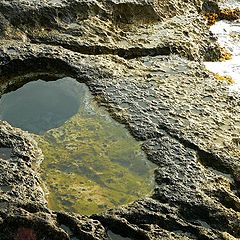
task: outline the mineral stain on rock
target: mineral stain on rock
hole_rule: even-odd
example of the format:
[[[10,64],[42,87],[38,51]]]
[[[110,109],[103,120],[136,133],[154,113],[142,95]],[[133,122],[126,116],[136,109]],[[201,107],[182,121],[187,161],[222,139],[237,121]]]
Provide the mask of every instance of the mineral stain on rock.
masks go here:
[[[66,78],[51,82],[37,81],[29,83],[16,91],[3,96],[0,103],[1,108],[0,113],[2,119],[9,121],[13,125],[32,132],[43,152],[45,158],[42,164],[42,173],[49,206],[53,210],[71,211],[87,215],[104,211],[104,210],[129,203],[150,193],[153,186],[153,173],[154,165],[147,161],[146,157],[141,150],[140,143],[135,140],[122,125],[113,120],[105,109],[97,106],[86,85],[70,78]]]

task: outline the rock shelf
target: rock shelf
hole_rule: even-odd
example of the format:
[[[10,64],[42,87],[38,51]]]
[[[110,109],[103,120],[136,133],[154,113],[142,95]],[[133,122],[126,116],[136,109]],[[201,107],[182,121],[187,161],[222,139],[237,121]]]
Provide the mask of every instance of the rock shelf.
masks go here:
[[[122,123],[128,128],[133,137],[144,142],[143,148],[149,159],[159,167],[155,172],[156,187],[152,195],[125,206],[109,210],[102,214],[84,216],[72,213],[53,211],[48,208],[39,177],[39,166],[43,159],[43,153],[29,134],[13,127],[2,121],[0,125],[0,148],[13,148],[10,159],[3,158],[0,150],[0,240],[22,240],[25,235],[30,240],[48,239],[54,240],[85,239],[97,240],[109,238],[107,232],[111,231],[117,236],[138,240],[163,239],[195,239],[204,240],[240,238],[240,202],[239,198],[240,178],[239,146],[240,122],[239,115],[240,111],[239,96],[229,92],[227,84],[216,80],[207,73],[202,62],[218,60],[221,56],[221,48],[209,30],[205,16],[206,8],[215,12],[218,1],[184,0],[161,1],[129,0],[110,0],[104,1],[84,0],[54,1],[2,0],[0,4],[0,32],[1,36],[0,59],[0,70],[1,94],[18,88],[30,80],[42,78],[52,80],[67,76],[86,83],[100,105],[106,107],[113,118]]]

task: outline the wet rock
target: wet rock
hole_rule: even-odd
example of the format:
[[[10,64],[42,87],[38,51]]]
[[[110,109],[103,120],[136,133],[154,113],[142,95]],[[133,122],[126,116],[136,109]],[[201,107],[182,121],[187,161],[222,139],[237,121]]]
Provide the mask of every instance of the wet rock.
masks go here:
[[[105,228],[103,226],[98,220],[91,219],[86,217],[74,215],[74,214],[61,213],[57,213],[57,219],[63,229],[67,230],[69,234],[71,237],[75,237],[80,239],[93,240],[98,240],[104,239],[107,237]]]
[[[204,1],[202,5],[202,10],[205,12],[213,13],[217,13],[221,10],[220,9],[217,3],[215,2],[217,1]]]
[[[0,237],[2,239],[16,239],[20,240],[24,238],[31,240],[35,240],[36,232],[44,229],[44,225],[49,225],[48,221],[46,218],[48,212],[47,205],[41,185],[40,187],[39,166],[43,158],[41,151],[37,146],[35,141],[30,136],[19,129],[15,129],[5,122],[0,122],[0,146],[11,149],[11,156],[7,159],[0,157],[0,207],[1,226]],[[41,212],[38,217],[36,212]],[[38,223],[40,228],[36,228]]]
[[[1,200],[7,200],[13,202],[19,203],[21,202],[26,203],[26,200],[30,202],[37,199],[39,204],[46,204],[41,188],[39,186],[39,176],[34,172],[38,169],[43,157],[40,149],[37,148],[36,142],[32,140],[29,136],[24,134],[21,130],[13,129],[10,125],[5,122],[1,122],[0,127],[0,134],[1,138],[0,143],[1,148],[9,148],[8,159],[1,156],[0,162],[1,160],[1,184],[3,192],[1,195]]]
[[[145,142],[143,148],[149,159],[158,166],[155,172],[156,185],[154,193],[127,206],[110,210],[102,214],[86,216],[55,212],[48,209],[39,175],[40,165],[43,157],[39,148],[29,134],[14,128],[2,121],[0,125],[0,148],[11,149],[3,156],[0,149],[0,239],[20,239],[24,237],[31,239],[107,239],[107,230],[131,239],[234,239],[240,238],[239,225],[240,221],[239,210],[240,206],[239,195],[239,136],[240,122],[238,118],[240,111],[239,97],[233,93],[229,93],[226,83],[215,81],[205,70],[201,61],[218,59],[220,52],[218,46],[208,30],[205,19],[200,15],[201,9],[213,11],[217,6],[209,1],[129,1],[82,1],[78,0],[66,1],[5,1],[0,2],[0,10],[2,18],[1,27],[2,31],[0,53],[0,70],[1,93],[13,90],[32,80],[41,77],[52,80],[67,76],[72,77],[87,84],[101,106],[105,106],[112,116],[126,126],[134,137]],[[19,37],[16,41],[16,32]]]

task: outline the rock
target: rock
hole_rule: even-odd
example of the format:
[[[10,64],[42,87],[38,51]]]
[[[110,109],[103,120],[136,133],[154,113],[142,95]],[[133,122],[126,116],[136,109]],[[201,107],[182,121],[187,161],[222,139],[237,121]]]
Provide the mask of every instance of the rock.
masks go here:
[[[204,1],[202,5],[202,10],[207,13],[217,13],[221,10],[220,9],[218,5],[215,1]]]
[[[149,159],[158,166],[155,172],[156,186],[152,194],[129,205],[110,210],[105,213],[91,216],[81,216],[76,214],[56,212],[48,209],[39,175],[42,153],[30,134],[14,128],[5,122],[0,123],[0,240],[43,239],[106,239],[109,230],[124,237],[135,239],[236,239],[240,237],[239,164],[239,97],[233,93],[229,93],[226,83],[219,82],[209,76],[202,64],[202,60],[217,60],[220,55],[220,50],[215,40],[209,32],[205,19],[201,15],[200,11],[214,11],[218,8],[213,1],[192,1],[174,0],[170,1],[116,0],[98,1],[90,0],[52,1],[5,0],[0,2],[1,24],[0,70],[1,94],[18,88],[27,82],[40,77],[50,80],[68,76],[86,83],[100,105],[105,106],[114,118],[124,124],[136,139],[143,141],[143,148]]]

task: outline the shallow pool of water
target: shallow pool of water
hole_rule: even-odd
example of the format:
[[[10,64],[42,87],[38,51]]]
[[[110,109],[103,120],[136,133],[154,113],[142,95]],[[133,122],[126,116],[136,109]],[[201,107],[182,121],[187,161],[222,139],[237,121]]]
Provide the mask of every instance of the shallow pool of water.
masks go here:
[[[154,185],[153,177],[154,165],[148,161],[141,149],[141,143],[137,142],[122,125],[111,118],[106,110],[96,104],[86,85],[70,78],[65,78],[52,82],[37,81],[29,83],[16,91],[4,95],[0,101],[0,111],[2,119],[8,120],[13,125],[32,132],[44,154],[45,158],[42,164],[42,177],[44,181],[49,207],[54,210],[72,211],[83,214],[89,214],[101,212],[133,201],[150,193]]]
[[[77,82],[70,80],[72,84],[68,84],[68,81],[58,81],[58,83],[54,82],[47,82],[40,80],[38,81],[30,82],[17,90],[3,95],[1,99],[0,119],[8,121],[12,125],[27,131],[39,134],[46,132],[47,130],[61,126],[64,122],[77,113],[80,105],[79,98],[81,98],[81,89],[76,89],[78,85]]]

